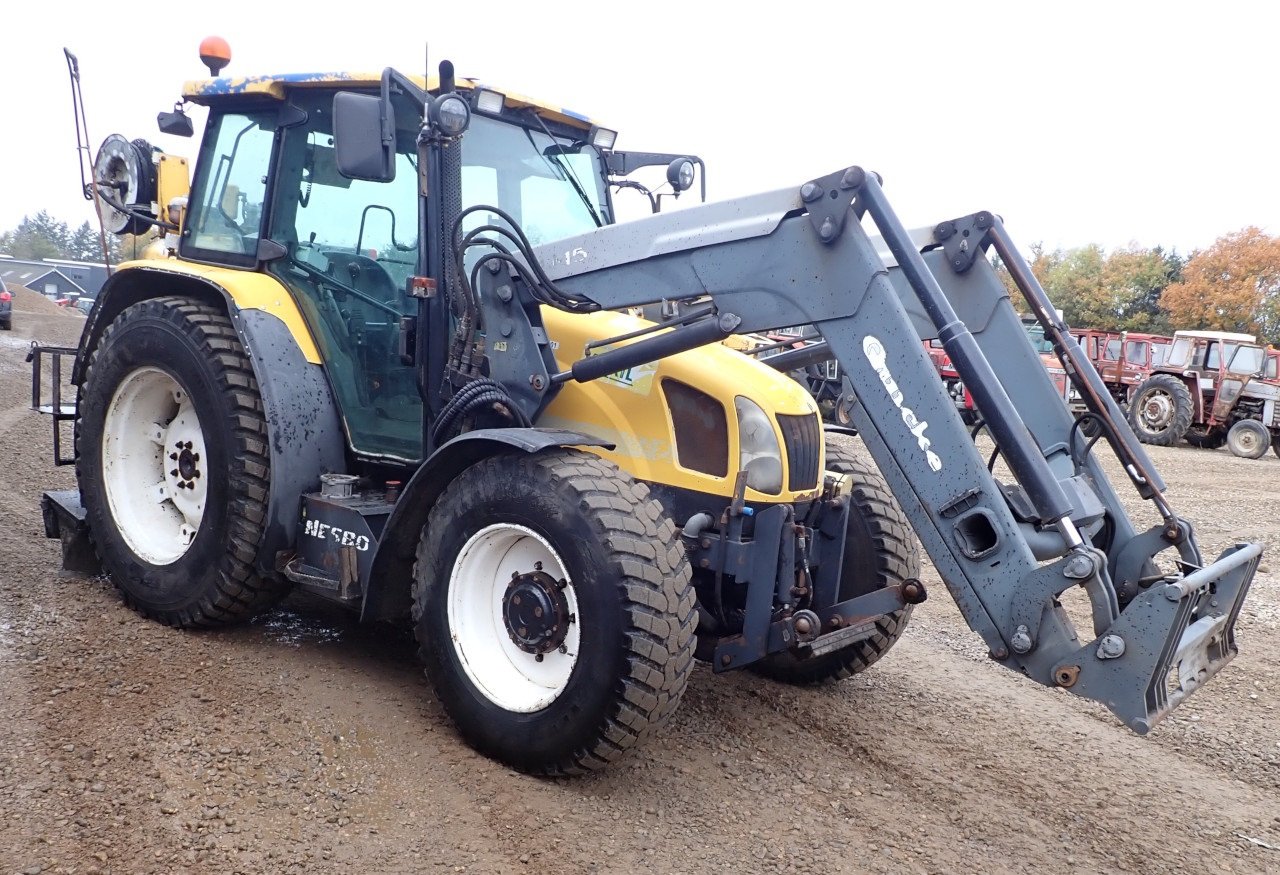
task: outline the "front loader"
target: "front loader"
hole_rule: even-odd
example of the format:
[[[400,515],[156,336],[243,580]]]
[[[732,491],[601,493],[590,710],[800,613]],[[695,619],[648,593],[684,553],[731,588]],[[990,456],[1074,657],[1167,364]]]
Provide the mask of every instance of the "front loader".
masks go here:
[[[690,188],[693,158],[614,150],[614,133],[563,109],[492,90],[443,66],[435,82],[401,75],[248,77],[187,83],[184,96],[210,110],[190,189],[177,194],[172,157],[120,137],[89,183],[120,227],[151,221],[162,233],[150,258],[121,266],[97,298],[74,363],[77,491],[45,495],[46,530],[64,541],[64,562],[102,568],[138,612],[176,626],[207,626],[247,619],[294,587],[348,606],[369,621],[410,618],[431,683],[463,736],[479,750],[532,773],[562,774],[600,767],[621,755],[675,710],[695,658],[797,684],[837,679],[869,667],[893,645],[925,594],[911,530],[994,660],[1037,681],[1101,702],[1142,734],[1235,656],[1234,623],[1260,556],[1258,545],[1237,545],[1208,565],[1133,433],[993,215],[981,212],[909,234],[895,218],[876,175],[853,167],[789,188],[614,224],[613,195],[637,168],[666,165],[676,193]],[[1097,427],[1161,522],[1138,531],[1032,348],[986,253],[998,253],[1065,364]],[[850,429],[824,430],[816,405],[800,385],[724,343],[734,334],[812,324],[823,342],[785,354],[835,359],[853,391]],[[993,477],[923,349],[938,337],[960,374],[1012,478]],[[1093,630],[1078,636],[1058,597],[1076,585],[1089,593]],[[668,322],[649,322],[628,313],[659,302],[673,304]],[[66,401],[36,398],[67,419]]]

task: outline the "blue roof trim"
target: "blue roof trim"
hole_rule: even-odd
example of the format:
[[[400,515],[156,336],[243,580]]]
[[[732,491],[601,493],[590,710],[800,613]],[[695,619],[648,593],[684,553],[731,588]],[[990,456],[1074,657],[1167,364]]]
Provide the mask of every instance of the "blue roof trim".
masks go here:
[[[267,83],[298,84],[350,81],[364,78],[348,73],[321,73],[313,72],[275,75],[262,75],[238,77],[225,77],[199,82],[191,96],[220,96],[247,93],[252,87]]]

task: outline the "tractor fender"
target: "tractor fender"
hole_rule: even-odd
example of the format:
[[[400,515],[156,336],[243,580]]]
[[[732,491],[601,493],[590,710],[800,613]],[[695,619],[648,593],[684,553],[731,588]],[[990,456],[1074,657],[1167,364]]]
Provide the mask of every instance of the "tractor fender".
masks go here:
[[[421,464],[405,486],[383,529],[375,554],[366,586],[361,615],[361,621],[390,619],[408,615],[410,610],[413,566],[422,528],[433,505],[452,480],[465,469],[486,458],[501,453],[534,453],[553,447],[592,446],[612,450],[614,445],[595,437],[573,431],[541,428],[480,429],[462,434],[440,447]]]
[[[267,506],[268,520],[254,565],[264,575],[276,575],[280,555],[293,547],[301,509],[301,495],[316,488],[322,473],[346,471],[345,439],[337,407],[322,366],[309,361],[295,332],[299,329],[269,310],[240,306],[232,280],[251,275],[231,270],[227,285],[217,281],[215,277],[151,264],[118,270],[102,288],[84,331],[72,378],[79,387],[87,364],[106,327],[126,308],[145,299],[179,294],[221,308],[227,313],[252,364],[267,424],[270,466]],[[292,304],[283,288],[279,298]]]

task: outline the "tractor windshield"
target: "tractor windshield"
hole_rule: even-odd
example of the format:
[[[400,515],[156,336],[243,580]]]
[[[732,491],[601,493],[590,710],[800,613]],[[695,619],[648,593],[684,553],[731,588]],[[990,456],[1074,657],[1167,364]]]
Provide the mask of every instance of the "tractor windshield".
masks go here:
[[[512,216],[535,246],[612,223],[599,153],[592,147],[566,137],[553,137],[539,129],[524,127],[476,116],[462,141],[462,199],[464,208],[479,205],[495,205]],[[477,212],[466,219],[465,230],[497,221],[493,217]]]

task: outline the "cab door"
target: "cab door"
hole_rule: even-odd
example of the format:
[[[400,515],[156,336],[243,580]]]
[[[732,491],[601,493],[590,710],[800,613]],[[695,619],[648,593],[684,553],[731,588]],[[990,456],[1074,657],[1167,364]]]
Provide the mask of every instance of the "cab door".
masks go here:
[[[356,456],[376,461],[413,462],[423,457],[423,405],[413,364],[401,355],[403,320],[418,313],[418,300],[407,295],[408,278],[418,272],[419,196],[416,138],[422,120],[419,108],[407,98],[394,97],[397,126],[395,177],[387,182],[352,180],[338,173],[333,145],[332,110],[334,90],[308,89],[290,97],[300,121],[284,129],[276,171],[270,234],[287,252],[267,268],[292,289],[321,349],[325,370],[338,404],[350,447]]]

